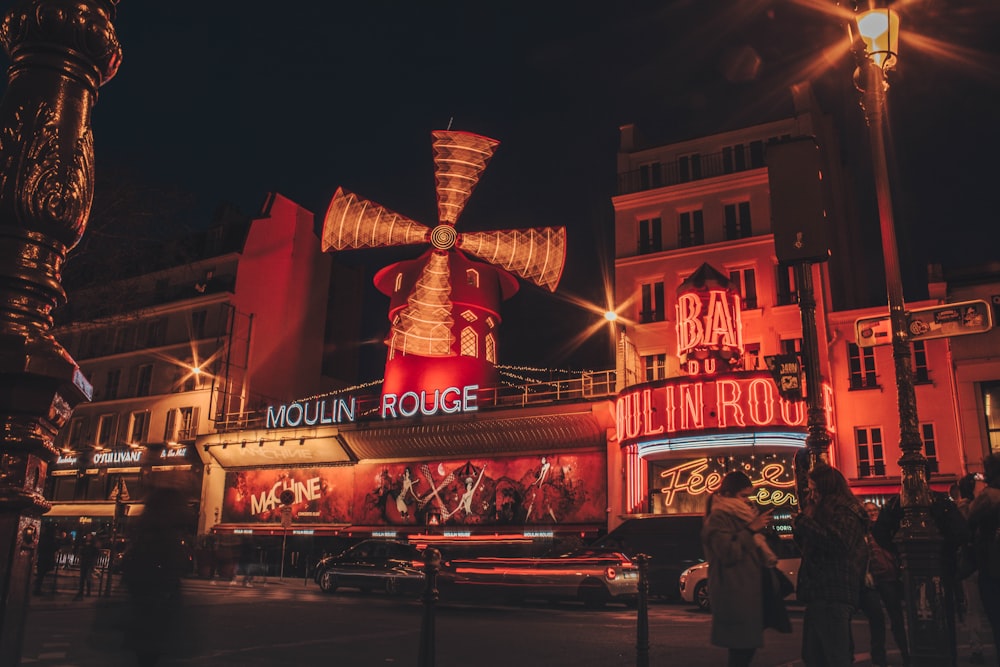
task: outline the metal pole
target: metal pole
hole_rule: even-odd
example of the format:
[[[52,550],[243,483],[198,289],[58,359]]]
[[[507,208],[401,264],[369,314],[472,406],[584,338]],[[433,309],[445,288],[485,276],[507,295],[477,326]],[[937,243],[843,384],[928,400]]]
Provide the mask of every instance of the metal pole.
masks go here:
[[[827,430],[826,417],[822,401],[822,388],[819,358],[818,330],[815,315],[816,305],[812,266],[811,262],[801,262],[794,265],[796,288],[801,320],[807,407],[807,417],[808,429],[804,451],[798,453],[795,458],[795,469],[796,485],[799,497],[803,498],[807,484],[807,473],[818,463],[828,463],[828,453],[830,438]]]
[[[51,506],[43,497],[48,465],[55,460],[54,437],[68,420],[75,405],[91,397],[92,389],[71,357],[51,336],[53,308],[65,300],[60,275],[67,251],[80,240],[88,220],[93,194],[94,158],[90,119],[98,88],[115,75],[122,53],[112,24],[118,0],[21,0],[5,11],[0,24],[0,41],[9,59],[8,83],[0,103],[0,304],[0,456],[3,460],[3,473],[0,477],[0,544],[5,545],[0,560],[0,665],[19,664],[31,575],[42,516]]]
[[[437,577],[441,560],[441,552],[432,547],[425,549],[424,556],[425,588],[422,599],[424,607],[422,622],[418,661],[418,667],[434,667],[435,661],[435,607],[439,597],[439,592],[437,588]]]
[[[648,562],[650,558],[647,554],[639,553],[633,559],[638,564],[639,573],[637,603],[636,663],[636,667],[649,667],[649,642],[648,619]]]
[[[283,531],[283,536],[281,558],[281,563],[279,571],[279,581],[283,581],[283,577],[285,564],[286,547],[287,535],[287,527]]]
[[[105,587],[104,593],[105,597],[110,597],[112,588],[112,582],[113,576],[112,569],[114,562],[115,545],[117,541],[117,535],[120,521],[119,517],[122,511],[122,495],[124,479],[119,477],[116,490],[114,514],[112,518],[112,525],[108,567],[107,572],[107,578],[104,583]]]
[[[901,479],[900,502],[904,515],[895,538],[901,557],[911,662],[915,667],[944,665],[951,663],[950,634],[942,582],[942,539],[930,513],[931,498],[919,430],[902,282],[899,264],[886,155],[885,134],[885,109],[887,85],[882,67],[867,57],[860,66],[862,102],[869,132],[886,279],[899,418]]]

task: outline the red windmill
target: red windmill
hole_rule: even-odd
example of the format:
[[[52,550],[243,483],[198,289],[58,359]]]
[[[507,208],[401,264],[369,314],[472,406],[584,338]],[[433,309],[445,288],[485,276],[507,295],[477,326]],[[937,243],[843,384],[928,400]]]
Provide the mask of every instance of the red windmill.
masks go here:
[[[338,188],[325,216],[322,238],[323,250],[373,248],[430,243],[430,248],[416,259],[398,262],[379,270],[374,279],[375,286],[390,298],[388,349],[382,395],[426,391],[428,396],[450,387],[491,386],[497,384],[497,337],[500,303],[514,295],[520,286],[511,273],[554,292],[564,267],[566,247],[564,226],[458,234],[455,225],[499,141],[467,132],[433,131],[433,141],[439,221],[433,229]]]

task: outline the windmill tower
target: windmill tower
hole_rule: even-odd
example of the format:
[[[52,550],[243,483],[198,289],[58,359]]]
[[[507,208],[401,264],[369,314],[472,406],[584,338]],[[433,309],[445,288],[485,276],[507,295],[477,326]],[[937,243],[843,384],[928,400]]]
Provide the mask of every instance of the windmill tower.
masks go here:
[[[454,227],[499,141],[466,132],[438,131],[432,133],[438,206],[438,224],[433,229],[338,188],[327,211],[321,236],[324,251],[429,244],[429,248],[416,259],[398,262],[379,270],[374,279],[375,286],[390,298],[390,333],[385,342],[388,348],[382,394],[425,393],[431,398],[436,390],[473,385],[490,386],[497,384],[497,353],[500,303],[516,293],[520,285],[511,273],[554,292],[566,261],[565,227],[552,227],[459,234]]]

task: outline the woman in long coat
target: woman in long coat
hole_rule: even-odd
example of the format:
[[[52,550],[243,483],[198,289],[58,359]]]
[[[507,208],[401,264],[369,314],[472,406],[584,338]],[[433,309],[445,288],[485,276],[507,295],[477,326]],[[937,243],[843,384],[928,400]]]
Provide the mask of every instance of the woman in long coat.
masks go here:
[[[726,474],[718,490],[710,497],[708,514],[702,532],[702,542],[709,565],[708,588],[712,617],[711,641],[713,645],[728,648],[728,667],[744,667],[750,663],[757,648],[762,647],[764,626],[762,573],[765,567],[772,567],[778,562],[761,533],[768,525],[770,512],[759,514],[749,501],[754,491],[750,480],[744,473],[736,471]]]

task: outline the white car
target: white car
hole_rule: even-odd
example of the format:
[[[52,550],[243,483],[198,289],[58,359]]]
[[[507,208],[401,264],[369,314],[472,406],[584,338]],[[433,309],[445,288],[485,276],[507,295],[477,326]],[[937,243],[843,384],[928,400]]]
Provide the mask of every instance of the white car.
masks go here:
[[[710,605],[708,591],[708,562],[703,562],[689,568],[682,572],[679,578],[679,589],[681,597],[684,601],[697,604],[702,611],[710,611]],[[798,549],[794,542],[789,539],[781,539],[774,552],[779,558],[777,567],[797,586],[797,580],[801,559]]]

